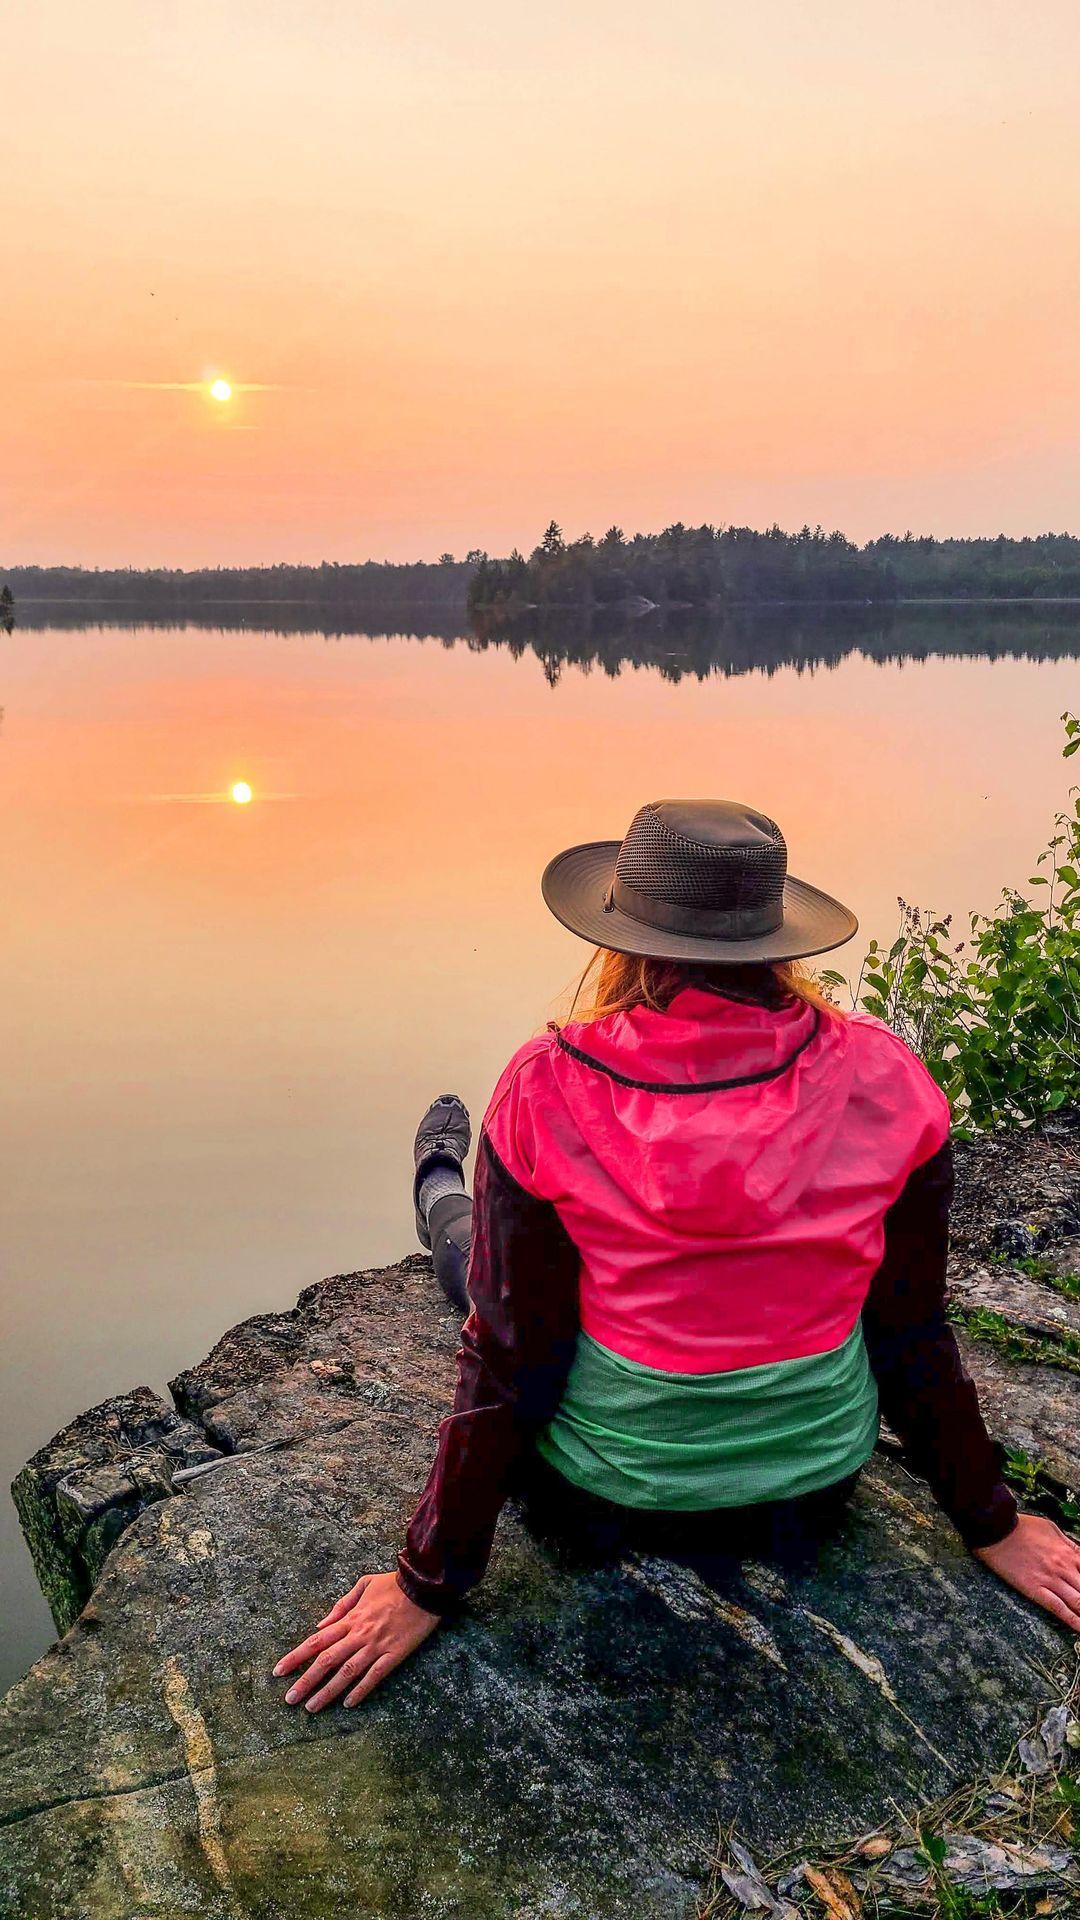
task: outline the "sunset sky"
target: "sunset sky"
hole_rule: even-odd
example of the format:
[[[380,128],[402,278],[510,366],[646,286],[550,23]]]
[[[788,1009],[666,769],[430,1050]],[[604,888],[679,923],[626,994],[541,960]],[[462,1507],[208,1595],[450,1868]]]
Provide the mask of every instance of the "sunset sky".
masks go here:
[[[532,544],[552,514],[572,533],[696,521],[839,525],[859,539],[887,529],[962,533],[1080,528],[1080,24],[1074,0],[869,3],[864,0],[686,0],[507,7],[504,0],[387,4],[221,0],[17,0],[6,16],[0,151],[3,312],[0,562],[178,564],[425,556]],[[217,376],[237,387],[220,406],[199,385]]]

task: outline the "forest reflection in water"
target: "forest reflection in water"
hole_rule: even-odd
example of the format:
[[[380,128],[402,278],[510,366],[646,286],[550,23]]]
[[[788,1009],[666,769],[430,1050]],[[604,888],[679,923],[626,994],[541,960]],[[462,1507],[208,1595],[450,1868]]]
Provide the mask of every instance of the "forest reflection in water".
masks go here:
[[[507,624],[480,624],[476,636],[480,643],[533,648],[554,685],[565,666],[596,667],[612,675],[625,666],[651,667],[669,681],[776,671],[790,666],[803,671],[835,666],[853,652],[883,664],[940,657],[1058,659],[1080,655],[1080,603],[1025,605],[826,606],[811,608],[764,606],[731,609],[727,614],[669,611],[664,618],[602,614],[576,626],[571,618],[525,613]]]
[[[942,658],[1057,660],[1080,656],[1080,601],[1038,601],[736,606],[723,613],[695,609],[633,612],[599,609],[586,616],[574,609],[525,611],[512,617],[469,615],[456,608],[369,607],[348,618],[340,607],[313,608],[281,602],[224,602],[209,618],[204,610],[188,620],[127,607],[119,616],[105,604],[95,609],[81,602],[22,601],[17,624],[27,628],[81,629],[132,627],[176,631],[188,626],[202,631],[319,634],[328,639],[397,637],[433,639],[478,650],[504,649],[516,658],[530,651],[540,659],[550,684],[557,684],[565,668],[597,669],[614,677],[625,667],[648,667],[672,682],[783,669],[812,670],[835,666],[854,652],[881,663]]]
[[[207,632],[266,632],[270,634],[319,634],[329,640],[360,636],[435,639],[476,650],[503,649],[515,657],[534,652],[552,686],[569,665],[614,676],[629,666],[648,666],[668,682],[795,668],[803,673],[838,664],[853,652],[879,662],[938,659],[1066,660],[1080,656],[1080,601],[1011,601],[816,607],[732,607],[731,611],[579,612],[525,612],[504,620],[447,609],[365,608],[352,623],[340,609],[308,609],[281,603],[227,603],[188,622],[125,609],[120,619],[103,607],[89,615],[85,605],[27,601],[19,606],[19,627],[93,630],[94,626],[134,626],[175,632],[186,625]]]

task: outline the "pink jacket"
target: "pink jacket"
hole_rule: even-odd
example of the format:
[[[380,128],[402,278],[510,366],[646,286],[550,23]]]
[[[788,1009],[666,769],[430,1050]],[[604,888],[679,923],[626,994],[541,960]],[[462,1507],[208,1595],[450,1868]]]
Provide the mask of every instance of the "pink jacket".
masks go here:
[[[940,1149],[950,1130],[947,1101],[927,1071],[890,1029],[865,1015],[843,1020],[794,1001],[777,1012],[688,986],[663,1014],[644,1007],[543,1034],[517,1051],[498,1083],[484,1125],[504,1167],[526,1192],[553,1205],[579,1252],[580,1325],[594,1340],[625,1358],[671,1372],[717,1372],[830,1351],[852,1332],[883,1253],[885,1216],[913,1170]]]

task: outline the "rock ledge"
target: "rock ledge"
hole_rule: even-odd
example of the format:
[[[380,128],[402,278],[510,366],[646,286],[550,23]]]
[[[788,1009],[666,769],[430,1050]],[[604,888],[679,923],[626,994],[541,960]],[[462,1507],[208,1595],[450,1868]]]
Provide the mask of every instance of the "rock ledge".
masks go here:
[[[887,1451],[870,1463],[848,1527],[814,1573],[795,1579],[752,1563],[719,1595],[670,1562],[638,1559],[599,1573],[562,1566],[508,1513],[488,1578],[466,1611],[359,1711],[311,1717],[285,1709],[269,1666],[363,1567],[389,1566],[451,1392],[457,1327],[442,1308],[425,1258],[308,1287],[292,1312],[248,1320],[172,1384],[173,1407],[142,1388],[77,1419],[20,1474],[15,1497],[63,1638],[8,1695],[0,1716],[0,1911],[35,1920],[219,1920],[392,1915],[398,1920],[690,1919],[698,1911],[720,1820],[763,1850],[823,1842],[874,1826],[892,1801],[909,1806],[998,1764],[1046,1702],[1046,1674],[1068,1639],[971,1561],[920,1486]],[[1000,1438],[1061,1496],[1080,1481],[1071,1288],[1080,1178],[1073,1128],[964,1153],[955,1285],[968,1348]],[[978,1311],[1014,1313],[1037,1345],[1020,1361],[979,1333]],[[1034,1235],[1045,1267],[1001,1264],[1010,1226]]]

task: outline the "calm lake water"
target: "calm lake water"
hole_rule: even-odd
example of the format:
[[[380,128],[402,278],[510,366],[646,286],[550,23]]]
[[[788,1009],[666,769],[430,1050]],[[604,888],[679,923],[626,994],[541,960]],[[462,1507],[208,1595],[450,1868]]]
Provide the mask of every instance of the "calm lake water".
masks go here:
[[[638,804],[652,797],[719,793],[772,812],[788,831],[792,870],[847,898],[868,935],[892,936],[898,895],[944,909],[989,908],[1005,881],[1023,883],[1068,783],[1057,716],[1079,700],[1080,612],[999,614],[897,618],[888,635],[856,635],[837,621],[756,647],[768,670],[742,670],[756,643],[638,633],[631,662],[622,641],[483,647],[462,637],[23,626],[0,641],[0,883],[7,931],[0,960],[2,1357],[0,1463],[4,1484],[60,1424],[105,1395],[144,1382],[159,1387],[245,1314],[284,1307],[313,1279],[399,1256],[411,1246],[410,1158],[415,1119],[433,1093],[457,1087],[478,1116],[509,1052],[549,1016],[586,952],[544,912],[537,880],[548,856],[571,841],[620,835]],[[52,1633],[6,1493],[2,1505],[2,1680],[42,1651]],[[247,807],[226,797],[237,780],[253,788]],[[595,651],[607,666],[573,664]]]

